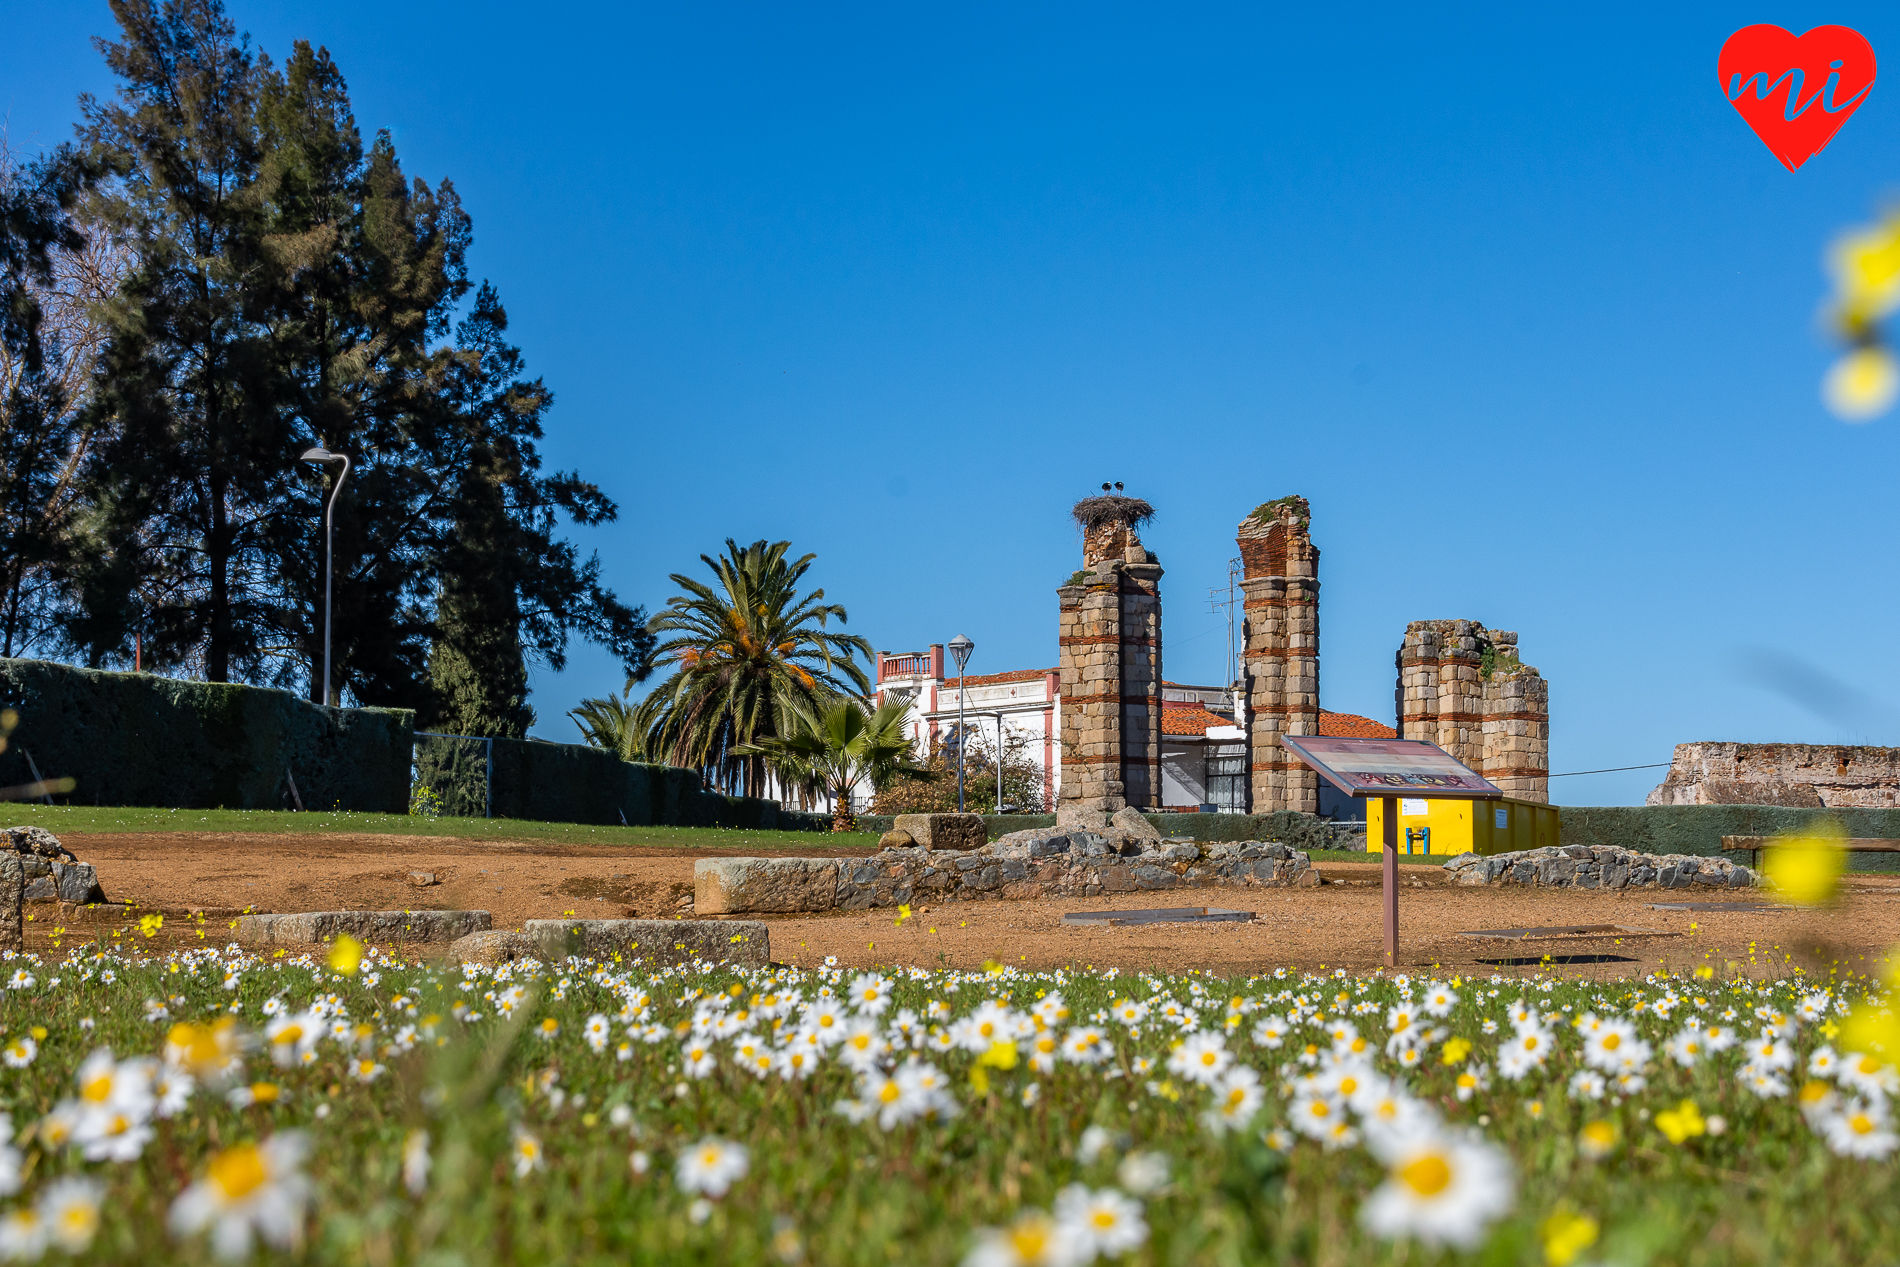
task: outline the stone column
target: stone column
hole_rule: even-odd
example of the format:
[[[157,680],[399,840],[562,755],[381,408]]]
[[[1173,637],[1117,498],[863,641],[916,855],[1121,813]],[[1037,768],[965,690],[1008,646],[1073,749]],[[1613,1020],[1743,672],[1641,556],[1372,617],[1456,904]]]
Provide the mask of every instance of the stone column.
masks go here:
[[[1509,796],[1548,804],[1549,725],[1548,685],[1536,668],[1523,664],[1518,654],[1516,632],[1495,630],[1486,632],[1492,650],[1493,670],[1484,683],[1483,773]]]
[[[1059,587],[1059,661],[1062,749],[1058,820],[1063,825],[1089,826],[1099,814],[1103,820],[1125,805],[1121,772],[1121,607],[1119,576],[1112,570],[1092,571],[1083,584]]]
[[[1285,751],[1279,736],[1318,734],[1319,690],[1318,653],[1318,551],[1309,541],[1310,507],[1303,497],[1287,497],[1261,505],[1237,527],[1237,540],[1243,564],[1243,671],[1248,702],[1249,810],[1257,814],[1281,809],[1318,812],[1318,775]]]
[[[1140,809],[1161,809],[1162,683],[1162,641],[1161,606],[1158,588],[1163,571],[1137,542],[1129,547],[1121,570],[1120,609],[1121,773],[1125,802]]]

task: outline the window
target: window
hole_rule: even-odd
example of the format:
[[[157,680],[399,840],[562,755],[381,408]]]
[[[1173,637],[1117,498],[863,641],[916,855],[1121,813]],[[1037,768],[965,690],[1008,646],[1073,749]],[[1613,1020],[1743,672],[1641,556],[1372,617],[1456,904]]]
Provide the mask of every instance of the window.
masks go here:
[[[1246,801],[1247,757],[1245,743],[1209,744],[1206,753],[1206,794],[1209,802],[1222,812],[1244,812]]]

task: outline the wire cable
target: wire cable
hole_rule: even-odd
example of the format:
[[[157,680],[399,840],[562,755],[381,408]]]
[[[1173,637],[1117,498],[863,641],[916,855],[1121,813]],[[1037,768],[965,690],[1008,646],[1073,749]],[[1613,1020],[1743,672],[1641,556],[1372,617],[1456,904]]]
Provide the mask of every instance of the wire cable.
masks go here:
[[[1671,762],[1666,762],[1624,767],[1619,767],[1595,770],[1546,775],[1547,778],[1566,777],[1602,773],[1665,767],[1674,764]]]

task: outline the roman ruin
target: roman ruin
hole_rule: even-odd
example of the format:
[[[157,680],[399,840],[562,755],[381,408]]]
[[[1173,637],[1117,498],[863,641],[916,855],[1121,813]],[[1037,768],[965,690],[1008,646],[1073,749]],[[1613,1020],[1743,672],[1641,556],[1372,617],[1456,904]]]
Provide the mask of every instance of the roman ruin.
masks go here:
[[[1141,544],[1137,529],[1155,513],[1143,499],[1105,495],[1078,501],[1072,512],[1083,533],[1083,567],[1058,589],[1062,765],[1057,815],[1060,824],[1099,825],[1124,806],[1160,809],[1162,726],[1160,564]]]
[[[1279,736],[1319,734],[1318,553],[1309,536],[1310,506],[1304,497],[1290,496],[1262,504],[1237,526],[1237,541],[1243,569],[1241,586],[1244,597],[1242,680],[1247,707],[1249,811],[1291,810],[1318,813],[1319,775],[1283,749]]]
[[[1430,741],[1483,775],[1511,797],[1548,804],[1549,726],[1548,685],[1535,668],[1520,662],[1516,632],[1488,629],[1478,622],[1466,620],[1427,620],[1408,623],[1399,656],[1398,716],[1400,737]]]

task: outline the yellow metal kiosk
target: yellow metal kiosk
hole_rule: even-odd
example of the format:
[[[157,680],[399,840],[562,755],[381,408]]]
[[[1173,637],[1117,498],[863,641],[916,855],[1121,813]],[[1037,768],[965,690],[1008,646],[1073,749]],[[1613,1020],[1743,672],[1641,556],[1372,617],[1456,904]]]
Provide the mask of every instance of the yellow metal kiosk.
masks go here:
[[[1470,852],[1486,855],[1553,846],[1559,843],[1559,810],[1554,806],[1512,798],[1479,801],[1402,797],[1398,799],[1399,853],[1450,856]],[[1368,843],[1384,840],[1384,797],[1368,797]]]

